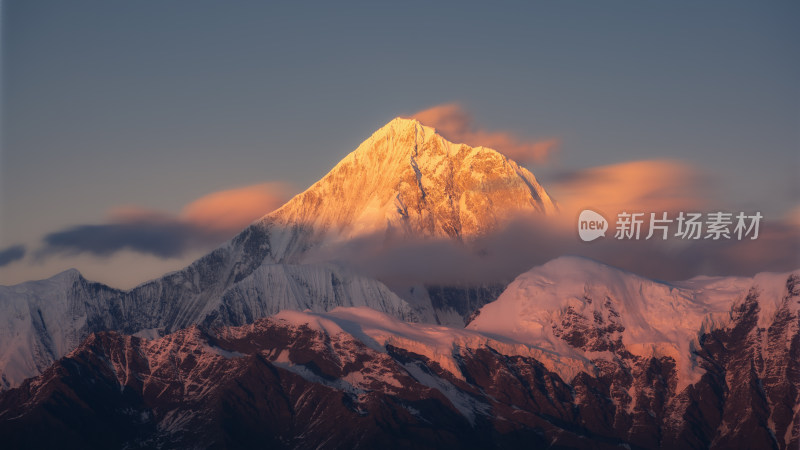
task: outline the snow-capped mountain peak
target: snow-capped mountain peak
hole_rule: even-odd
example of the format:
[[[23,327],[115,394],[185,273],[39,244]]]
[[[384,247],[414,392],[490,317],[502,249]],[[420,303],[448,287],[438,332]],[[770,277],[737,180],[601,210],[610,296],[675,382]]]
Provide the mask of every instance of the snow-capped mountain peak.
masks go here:
[[[576,350],[590,358],[612,358],[622,352],[644,357],[669,357],[677,363],[679,389],[696,382],[704,372],[697,362],[694,350],[699,347],[698,339],[703,332],[726,326],[731,310],[751,296],[751,288],[762,291],[760,322],[769,324],[780,304],[789,274],[761,274],[753,278],[696,279],[675,283],[658,282],[587,258],[567,256],[558,258],[518,276],[496,301],[483,307],[467,329],[508,338],[563,354],[571,354]]]
[[[332,169],[326,176],[276,211],[261,219],[262,226],[292,229],[292,236],[274,248],[277,259],[284,259],[313,247],[340,242],[359,237],[375,235],[381,237],[441,237],[463,240],[486,233],[518,213],[553,213],[556,208],[550,197],[530,172],[495,150],[452,143],[438,135],[434,129],[423,125],[413,119],[396,118],[378,130]]]

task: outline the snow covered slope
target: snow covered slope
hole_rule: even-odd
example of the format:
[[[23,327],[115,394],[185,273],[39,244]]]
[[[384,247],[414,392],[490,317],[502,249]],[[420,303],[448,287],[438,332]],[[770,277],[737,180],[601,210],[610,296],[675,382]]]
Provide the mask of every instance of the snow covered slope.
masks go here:
[[[652,280],[588,259],[579,257],[560,257],[517,277],[496,301],[483,307],[467,328],[491,335],[504,337],[562,354],[579,353],[589,358],[602,357],[613,359],[615,353],[623,351],[642,357],[670,357],[678,363],[679,389],[697,381],[703,372],[692,352],[699,347],[698,339],[703,332],[728,326],[732,306],[744,301],[753,288],[759,296],[761,326],[765,326],[774,316],[783,299],[788,274],[760,274],[753,278],[735,277],[701,277],[683,282],[665,283]]]
[[[16,385],[26,378],[36,375],[73,349],[92,332],[114,330],[130,334],[139,333],[150,336],[181,329],[194,324],[215,325],[241,325],[286,309],[324,312],[339,306],[366,306],[404,320],[418,320],[409,305],[378,281],[363,277],[334,265],[306,265],[264,264],[245,277],[214,295],[209,295],[202,284],[205,280],[200,273],[189,271],[178,272],[128,291],[121,291],[87,281],[74,269],[47,280],[29,282],[0,289],[0,387],[5,388]]]

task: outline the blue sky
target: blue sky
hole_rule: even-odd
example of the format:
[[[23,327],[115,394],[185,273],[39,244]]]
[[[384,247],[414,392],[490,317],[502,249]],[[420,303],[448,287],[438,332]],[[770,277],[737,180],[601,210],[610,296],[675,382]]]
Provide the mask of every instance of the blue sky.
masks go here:
[[[391,119],[439,104],[457,102],[470,112],[481,127],[506,130],[528,139],[559,138],[559,152],[549,161],[528,166],[546,185],[565,173],[633,160],[675,159],[703,170],[713,183],[719,208],[760,209],[767,218],[781,218],[797,205],[800,158],[800,8],[796,2],[689,1],[661,2],[449,2],[336,3],[184,1],[10,1],[2,3],[2,152],[0,156],[0,250],[25,245],[28,256],[0,269],[0,284],[43,276],[73,265],[102,279],[104,266],[118,270],[147,263],[152,270],[129,276],[131,280],[154,275],[163,268],[178,268],[196,254],[164,262],[124,254],[112,261],[85,256],[38,262],[31,256],[47,234],[73,226],[102,223],[113,209],[129,204],[177,214],[183,206],[208,193],[266,182],[285,182],[300,190],[315,181],[373,131]],[[108,280],[124,284],[124,278],[109,276]]]

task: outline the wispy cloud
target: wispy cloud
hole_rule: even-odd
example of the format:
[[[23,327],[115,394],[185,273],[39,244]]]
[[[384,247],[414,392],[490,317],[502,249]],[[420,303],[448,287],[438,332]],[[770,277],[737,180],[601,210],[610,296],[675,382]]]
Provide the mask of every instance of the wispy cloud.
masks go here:
[[[265,183],[246,187],[216,192],[197,199],[184,207],[180,215],[182,221],[202,226],[211,230],[215,230],[224,234],[232,234],[240,231],[256,219],[282,206],[291,195],[293,189],[282,183]]]
[[[286,185],[278,183],[267,183],[216,192],[200,198],[186,205],[178,215],[134,206],[118,207],[111,211],[107,223],[80,225],[48,234],[44,239],[45,246],[38,254],[43,257],[57,253],[77,254],[86,253],[102,256],[108,256],[123,250],[131,250],[164,258],[179,257],[192,250],[209,248],[224,242],[258,218],[276,209],[288,199],[290,190]]]
[[[205,235],[202,229],[174,220],[154,222],[143,221],[137,222],[90,225],[82,225],[48,234],[44,239],[46,247],[38,256],[47,256],[54,253],[76,254],[85,252],[101,256],[108,256],[119,251],[128,249],[165,258],[181,256],[192,244],[207,245],[212,242],[212,236]]]
[[[19,260],[23,259],[26,253],[26,247],[23,245],[15,245],[10,247],[0,250],[0,267],[5,266]]]
[[[521,163],[540,163],[546,161],[558,148],[561,140],[554,138],[542,140],[531,140],[521,138],[509,131],[490,131],[479,126],[471,115],[459,103],[449,103],[434,106],[411,115],[423,124],[433,127],[444,137],[452,141],[463,143],[473,146],[485,146],[499,151],[514,160]]]
[[[697,210],[708,206],[711,185],[709,175],[697,168],[683,162],[671,160],[643,160],[631,161],[569,172],[558,177],[546,188],[557,201],[564,216],[570,220],[576,217],[580,210],[590,208],[613,216],[622,211],[646,211],[655,212],[664,211]]]

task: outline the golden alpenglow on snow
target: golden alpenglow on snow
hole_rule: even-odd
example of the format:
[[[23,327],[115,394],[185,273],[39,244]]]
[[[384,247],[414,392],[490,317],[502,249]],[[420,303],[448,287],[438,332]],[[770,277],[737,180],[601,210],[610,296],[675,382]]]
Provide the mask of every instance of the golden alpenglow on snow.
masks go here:
[[[556,212],[556,206],[531,172],[493,149],[449,142],[436,133],[435,129],[423,125],[413,119],[396,118],[380,129],[334,167],[327,175],[279,209],[263,218],[261,222],[302,228],[307,239],[302,242],[306,247],[377,234],[393,237],[447,237],[459,240],[468,240],[494,230],[516,215],[529,213],[548,214]],[[287,249],[291,254],[300,248]]]

